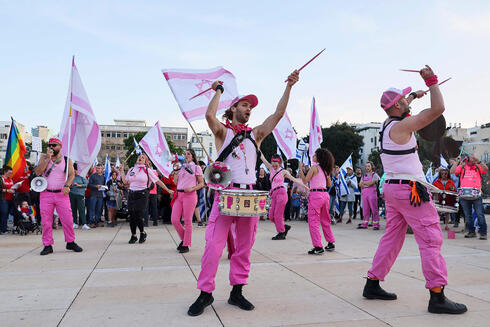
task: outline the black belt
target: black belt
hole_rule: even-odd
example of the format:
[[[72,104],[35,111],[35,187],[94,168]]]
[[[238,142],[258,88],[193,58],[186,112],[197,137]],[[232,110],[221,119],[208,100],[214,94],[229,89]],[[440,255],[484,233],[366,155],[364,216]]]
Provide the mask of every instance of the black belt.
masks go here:
[[[276,190],[282,188],[286,188],[283,186],[280,186],[276,187],[269,192],[272,193]]]
[[[181,192],[184,193],[186,191],[182,190],[177,190],[177,192]]]
[[[46,189],[45,191],[52,193],[59,193],[63,191],[61,190],[50,190]]]
[[[310,192],[328,192],[328,190],[326,189],[310,189]]]
[[[385,183],[390,184],[409,184],[410,182],[410,180],[398,179],[392,179],[385,181]]]
[[[243,189],[253,189],[253,184],[247,184],[233,183],[232,186],[236,188]]]

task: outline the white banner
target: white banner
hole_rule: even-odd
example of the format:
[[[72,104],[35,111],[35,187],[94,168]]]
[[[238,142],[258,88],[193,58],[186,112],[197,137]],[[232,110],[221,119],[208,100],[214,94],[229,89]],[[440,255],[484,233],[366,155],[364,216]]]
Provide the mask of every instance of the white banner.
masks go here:
[[[296,150],[297,136],[293,128],[289,118],[286,112],[272,132],[278,145],[287,158],[288,159],[294,159],[296,156]]]
[[[172,161],[175,157],[171,155],[167,142],[163,134],[158,121],[156,123],[147,133],[140,141],[139,143],[150,159],[160,172],[167,178],[173,169]]]

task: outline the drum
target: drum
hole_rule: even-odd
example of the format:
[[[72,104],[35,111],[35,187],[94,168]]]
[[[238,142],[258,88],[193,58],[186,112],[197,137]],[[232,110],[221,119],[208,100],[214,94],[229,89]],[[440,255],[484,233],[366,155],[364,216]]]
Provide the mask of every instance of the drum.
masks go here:
[[[436,208],[438,212],[447,213],[457,213],[459,209],[458,198],[458,194],[454,192],[446,191],[442,190],[438,191],[431,191],[433,200]]]
[[[248,217],[265,216],[270,206],[270,200],[267,191],[241,190],[227,189],[219,190],[219,209],[221,214],[225,215],[243,217]]]
[[[481,190],[476,188],[466,187],[462,187],[458,189],[459,198],[460,197],[461,199],[470,200],[475,200],[482,196],[481,191]]]

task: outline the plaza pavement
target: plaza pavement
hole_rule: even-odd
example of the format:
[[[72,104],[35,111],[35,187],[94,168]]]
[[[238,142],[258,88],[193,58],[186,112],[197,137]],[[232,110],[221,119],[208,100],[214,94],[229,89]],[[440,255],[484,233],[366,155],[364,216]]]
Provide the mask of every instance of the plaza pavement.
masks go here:
[[[306,255],[311,246],[307,224],[303,221],[293,222],[287,241],[270,241],[275,232],[274,224],[261,220],[252,254],[252,267],[248,286],[244,287],[244,293],[257,308],[248,313],[226,303],[231,288],[228,284],[229,265],[224,252],[216,279],[215,302],[199,317],[188,317],[186,311],[199,294],[196,285],[204,243],[204,228],[194,228],[193,245],[189,253],[182,255],[176,251],[178,237],[171,224],[148,228],[148,241],[144,244],[128,245],[129,229],[125,222],[114,228],[99,228],[88,231],[76,230],[77,242],[85,249],[81,254],[65,250],[62,230],[55,231],[54,254],[42,257],[38,254],[42,248],[40,235],[0,235],[0,327],[37,326],[242,326],[367,326],[490,326],[490,241],[463,238],[463,234],[457,233],[454,240],[446,239],[442,249],[448,264],[449,282],[446,293],[451,299],[466,304],[470,311],[460,316],[436,315],[427,312],[428,295],[421,270],[418,249],[412,234],[408,236],[399,257],[383,286],[388,290],[398,293],[398,300],[386,302],[366,300],[361,296],[366,274],[380,238],[384,231],[356,230],[357,221],[351,225],[337,225],[333,227],[336,240],[337,251],[318,256]]]

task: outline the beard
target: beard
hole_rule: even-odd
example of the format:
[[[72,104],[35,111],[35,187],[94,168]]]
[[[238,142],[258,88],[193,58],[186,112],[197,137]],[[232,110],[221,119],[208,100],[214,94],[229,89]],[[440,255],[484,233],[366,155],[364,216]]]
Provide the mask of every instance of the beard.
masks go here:
[[[60,150],[53,150],[53,155],[56,156],[59,154]]]
[[[241,114],[240,112],[236,112],[236,119],[240,124],[244,124],[248,122],[248,119],[244,116],[246,115]]]

